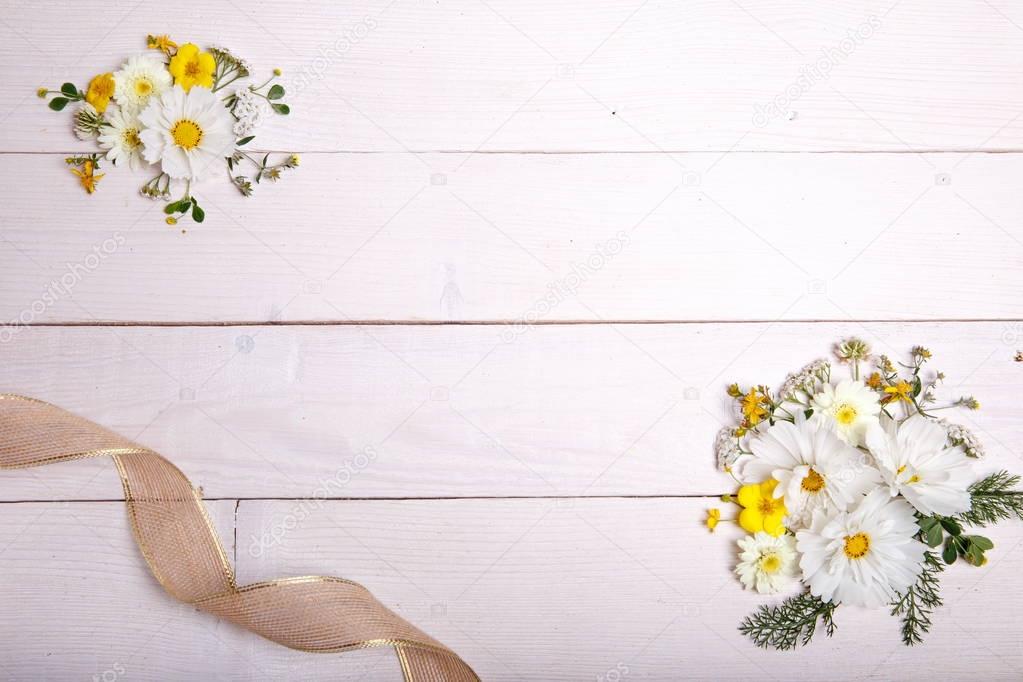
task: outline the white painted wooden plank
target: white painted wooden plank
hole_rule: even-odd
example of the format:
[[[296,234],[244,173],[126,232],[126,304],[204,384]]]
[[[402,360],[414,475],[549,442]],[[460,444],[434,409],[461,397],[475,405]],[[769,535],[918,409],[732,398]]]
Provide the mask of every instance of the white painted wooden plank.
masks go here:
[[[183,604],[166,594],[149,572],[133,538],[122,502],[0,504],[0,601],[6,606],[0,622],[0,680],[32,679],[144,680],[214,678],[247,666],[235,652],[246,635],[238,629]],[[233,552],[234,501],[208,502],[209,513],[229,553]]]
[[[1017,522],[989,529],[996,546],[990,565],[979,570],[961,563],[946,570],[942,582],[945,602],[924,645],[909,649],[900,643],[897,621],[884,610],[840,609],[837,614],[838,632],[832,641],[822,635],[807,648],[794,652],[763,652],[744,639],[735,629],[745,615],[770,598],[743,591],[732,575],[737,529],[724,527],[712,536],[700,524],[709,500],[618,499],[560,500],[494,500],[330,502],[303,515],[288,501],[243,501],[238,511],[239,574],[249,581],[286,573],[339,572],[370,587],[381,599],[459,652],[485,680],[550,680],[809,679],[824,674],[833,680],[950,679],[970,678],[1012,680],[1023,674],[1023,645],[1018,638],[1023,600],[1015,575],[1023,554],[1023,530]],[[346,668],[344,659],[306,659],[300,670],[303,679],[328,679]],[[275,662],[278,653],[269,645],[253,639],[245,652],[258,667]],[[254,555],[244,549],[250,538],[289,526],[277,543]]]
[[[975,429],[990,451],[981,467],[1020,469],[1021,431],[1016,406],[1023,376],[1013,357],[1023,342],[1021,323],[821,323],[642,325],[552,325],[529,328],[509,339],[503,326],[323,326],[138,328],[34,327],[2,346],[5,370],[0,390],[30,393],[97,421],[167,454],[210,497],[349,497],[675,495],[723,493],[732,480],[715,471],[711,442],[733,405],[723,394],[728,382],[780,384],[787,373],[826,353],[834,340],[856,333],[895,358],[921,342],[932,348],[948,382],[940,394],[949,400],[973,393],[984,406],[979,412],[952,412],[947,415]],[[0,494],[4,499],[112,498],[119,494],[113,475],[94,462],[76,462],[47,469],[3,472]],[[96,474],[109,483],[85,487],[83,478]]]
[[[305,3],[300,12],[285,3],[213,3],[184,0],[171,6],[98,4],[84,14],[74,2],[28,3],[7,7],[0,30],[0,76],[5,84],[3,150],[86,148],[71,136],[65,118],[49,112],[34,94],[37,87],[70,79],[82,85],[96,72],[115,69],[124,58],[141,50],[146,32],[169,32],[175,39],[227,44],[263,70],[283,67],[294,114],[267,126],[261,140],[273,148],[369,150],[507,149],[532,150],[807,150],[1023,148],[1023,46],[1018,39],[1023,10],[1003,0],[972,3],[914,0],[796,4],[775,0],[752,0],[738,3],[602,2],[551,3],[503,0],[426,3],[387,0]]]
[[[654,320],[1022,318],[1023,305],[1023,209],[1015,182],[1023,173],[1023,155],[762,154],[608,155],[480,155],[466,162],[459,155],[308,155],[298,171],[246,200],[221,178],[197,190],[209,214],[204,225],[165,226],[159,204],[139,198],[132,174],[112,170],[97,193],[87,198],[56,155],[0,155],[0,173],[7,190],[0,211],[0,320],[8,324],[73,321],[464,320]]]

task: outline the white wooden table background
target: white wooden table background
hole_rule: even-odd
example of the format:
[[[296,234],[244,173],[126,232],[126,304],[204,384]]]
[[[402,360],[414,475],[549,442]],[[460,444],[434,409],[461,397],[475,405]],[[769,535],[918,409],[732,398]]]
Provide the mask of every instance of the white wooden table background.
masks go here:
[[[731,380],[775,383],[843,335],[860,334],[885,353],[927,343],[950,378],[949,394],[976,394],[985,408],[964,418],[988,445],[984,468],[1023,468],[1018,407],[1023,369],[1012,357],[1023,344],[1023,5],[1003,0],[536,2],[501,0],[320,2],[3,3],[0,18],[0,319],[31,323],[3,331],[1,389],[31,394],[89,417],[168,454],[205,492],[214,520],[232,547],[241,581],[314,573],[351,577],[460,653],[486,680],[869,679],[1019,679],[1023,674],[1023,528],[999,526],[991,564],[946,572],[945,605],[923,647],[901,647],[897,621],[883,612],[840,611],[838,636],[795,653],[760,652],[736,633],[736,624],[761,600],[732,580],[733,537],[701,528],[702,512],[731,481],[714,470],[711,440],[728,413],[722,389]],[[291,652],[174,602],[161,591],[137,554],[110,462],[85,461],[0,477],[0,676],[4,679],[401,679],[388,650],[324,656]],[[111,171],[95,196],[85,197],[63,166],[62,155],[87,148],[34,94],[36,87],[86,79],[142,49],[146,32],[227,45],[266,70],[281,66],[294,114],[259,131],[260,148],[302,152],[302,168],[248,200],[219,178],[200,188],[208,222],[167,228],[157,205],[137,197],[142,175]],[[112,238],[119,244],[53,301],[46,289]],[[788,93],[791,102],[767,113],[762,108]],[[809,69],[823,59],[829,75],[817,79]]]

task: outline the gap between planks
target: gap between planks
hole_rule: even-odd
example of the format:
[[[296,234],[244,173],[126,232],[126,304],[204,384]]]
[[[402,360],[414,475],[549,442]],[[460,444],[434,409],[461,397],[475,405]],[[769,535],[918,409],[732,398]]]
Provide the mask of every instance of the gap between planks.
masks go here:
[[[500,150],[460,150],[454,149],[410,150],[298,150],[252,149],[253,152],[277,154],[342,155],[424,155],[437,154],[460,155],[667,155],[702,154],[783,154],[792,155],[807,154],[812,155],[835,154],[890,154],[894,155],[925,154],[1023,154],[1023,148],[974,149],[970,148],[907,148],[899,150],[855,150],[835,149],[813,150],[771,149],[700,149],[654,150]],[[0,155],[80,155],[88,151],[79,149],[66,151],[30,151],[0,150]]]
[[[465,500],[469,501],[492,500],[619,500],[642,499],[719,499],[722,493],[693,493],[695,494],[603,495],[573,495],[557,496],[553,495],[489,496],[425,496],[403,497],[392,496],[364,497],[296,497],[292,496],[274,497],[259,496],[255,497],[202,497],[204,502],[235,501],[235,516],[237,517],[238,507],[242,501],[279,501],[356,502],[449,501]],[[0,507],[7,505],[49,503],[72,504],[115,503],[125,502],[124,498],[108,498],[104,499],[32,499],[0,501]]]
[[[153,321],[93,320],[34,322],[16,326],[27,327],[189,327],[322,326],[497,326],[522,323],[521,319],[453,320],[409,320],[363,319],[359,320],[278,320],[204,321]],[[839,318],[829,319],[789,318],[783,319],[760,318],[719,320],[715,319],[563,319],[550,319],[531,321],[528,326],[632,325],[694,325],[757,324],[824,324],[847,323],[858,324],[873,323],[913,324],[1019,322],[1023,320],[1014,317],[996,318],[876,318],[854,319]]]

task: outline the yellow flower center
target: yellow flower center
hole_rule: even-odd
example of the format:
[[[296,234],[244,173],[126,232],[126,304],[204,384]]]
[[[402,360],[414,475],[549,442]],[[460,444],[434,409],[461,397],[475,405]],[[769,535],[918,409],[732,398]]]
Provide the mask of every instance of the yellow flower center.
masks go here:
[[[152,92],[153,88],[152,83],[147,79],[142,78],[137,80],[135,83],[135,91],[138,96],[147,96]]]
[[[772,574],[778,571],[781,567],[781,560],[776,553],[770,553],[761,557],[760,562],[760,568],[764,573]]]
[[[850,536],[845,536],[844,551],[845,555],[850,559],[859,559],[866,555],[870,547],[870,539],[867,534],[860,532]]]
[[[806,492],[811,493],[819,493],[825,486],[825,480],[811,467],[801,483],[801,489]]]
[[[122,133],[122,141],[124,146],[129,149],[136,149],[141,143],[138,128],[126,128]]]
[[[199,145],[203,136],[203,131],[196,122],[187,119],[182,119],[177,121],[171,130],[171,134],[173,139],[176,144],[184,149],[189,150]]]
[[[780,509],[781,501],[770,497],[763,497],[758,504],[758,511],[765,516],[770,516]]]
[[[835,418],[838,423],[844,426],[847,426],[851,424],[856,420],[857,412],[854,407],[846,403],[839,405],[835,412]]]
[[[198,76],[200,72],[200,66],[198,60],[190,61],[185,65],[185,75],[194,78]]]

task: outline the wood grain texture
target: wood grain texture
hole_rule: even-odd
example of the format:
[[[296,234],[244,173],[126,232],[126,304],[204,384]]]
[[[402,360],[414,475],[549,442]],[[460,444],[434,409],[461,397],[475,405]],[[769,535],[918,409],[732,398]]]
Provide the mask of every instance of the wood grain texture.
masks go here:
[[[0,599],[7,607],[0,621],[0,678],[11,681],[29,679],[170,679],[207,678],[211,664],[216,671],[243,670],[246,664],[232,652],[239,646],[241,632],[168,596],[151,575],[134,541],[123,503],[29,503],[0,505]],[[230,556],[233,552],[235,502],[221,501],[207,504],[212,520]]]
[[[733,150],[1023,149],[1023,47],[1018,39],[1023,10],[1003,0],[976,3],[874,0],[812,4],[762,0],[728,3],[614,2],[545,3],[502,0],[417,3],[400,0],[304,3],[300,12],[285,4],[182,1],[171,6],[101,4],[86,14],[70,1],[9,6],[0,29],[0,74],[5,85],[3,152],[85,148],[70,136],[65,118],[48,112],[34,94],[37,87],[72,80],[83,86],[95,72],[115,69],[126,56],[143,50],[146,32],[167,32],[179,40],[226,44],[251,60],[263,74],[282,66],[294,115],[266,126],[260,143],[274,149],[315,150]]]
[[[8,197],[0,206],[0,320],[9,325],[61,322],[132,321],[413,320],[417,321],[556,320],[916,319],[1023,318],[1023,211],[1015,181],[1023,172],[1023,155],[846,155],[738,154],[476,155],[467,162],[457,155],[316,155],[280,182],[245,200],[219,175],[198,190],[209,216],[203,225],[165,226],[159,204],[137,196],[138,175],[111,171],[98,193],[87,198],[55,155],[0,155],[0,177],[7,178]],[[75,206],[75,216],[59,217],[53,206]],[[0,328],[0,342],[12,332]]]
[[[716,494],[731,488],[731,479],[715,471],[711,444],[721,423],[734,423],[724,389],[729,382],[781,384],[787,373],[826,353],[833,340],[855,332],[896,358],[924,340],[936,353],[935,367],[946,372],[945,400],[973,393],[984,405],[980,412],[950,411],[947,416],[976,430],[990,452],[982,466],[1019,469],[1020,424],[1015,409],[1021,365],[1012,359],[1019,344],[1020,323],[852,323],[818,323],[646,325],[555,325],[530,328],[509,339],[503,326],[363,326],[120,328],[28,328],[6,345],[3,390],[32,393],[136,439],[171,458],[209,497],[358,497],[672,495]],[[46,472],[44,480],[34,470],[6,472],[0,494],[5,499],[110,499],[119,492],[111,472],[97,472],[111,482],[84,488],[80,472],[98,467],[95,462],[76,462]]]
[[[386,602],[457,650],[487,680],[611,680],[616,669],[625,680],[815,679],[826,662],[828,680],[893,680],[958,679],[978,674],[1001,680],[1018,679],[1023,672],[1023,648],[1017,635],[1023,599],[1014,576],[1023,555],[1023,534],[1018,523],[990,528],[997,549],[990,564],[979,570],[961,563],[946,570],[942,582],[945,602],[924,645],[908,649],[899,641],[898,622],[883,610],[839,609],[837,636],[796,652],[765,652],[757,649],[735,631],[739,621],[759,604],[778,600],[744,591],[730,572],[735,560],[735,527],[709,535],[699,522],[711,500],[607,499],[599,500],[496,500],[329,502],[300,518],[293,501],[242,501],[238,521],[240,571],[245,579],[260,579],[285,572],[338,571],[369,586]],[[300,670],[304,679],[328,679],[346,664],[310,658]],[[277,659],[276,652],[256,641],[247,652],[258,667]],[[280,539],[255,556],[245,549],[247,544],[269,532]]]

